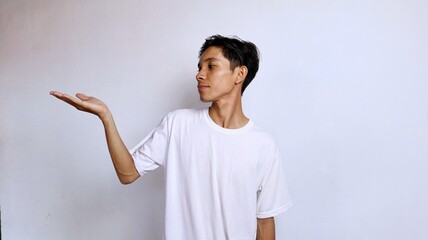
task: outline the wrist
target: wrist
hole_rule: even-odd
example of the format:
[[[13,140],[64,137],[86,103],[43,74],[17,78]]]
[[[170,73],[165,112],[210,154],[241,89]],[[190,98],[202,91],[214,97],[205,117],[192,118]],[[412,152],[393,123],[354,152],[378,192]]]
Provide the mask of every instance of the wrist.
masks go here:
[[[113,119],[111,112],[107,109],[102,113],[98,115],[98,116],[103,123],[103,124],[107,124],[111,122]]]

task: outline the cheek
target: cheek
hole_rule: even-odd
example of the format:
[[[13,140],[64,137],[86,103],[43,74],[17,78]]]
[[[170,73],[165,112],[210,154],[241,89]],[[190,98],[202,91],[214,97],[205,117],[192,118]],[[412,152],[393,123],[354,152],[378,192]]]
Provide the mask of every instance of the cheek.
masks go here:
[[[229,73],[231,72],[224,71],[219,74],[217,80],[218,84],[222,85],[225,88],[230,88],[234,86],[234,81],[233,76]]]
[[[222,95],[228,93],[232,91],[235,85],[234,77],[232,73],[230,71],[224,70],[218,70],[220,71],[211,72],[207,77],[209,80],[211,86],[210,93],[210,94],[215,95]]]
[[[213,87],[213,93],[216,94],[223,94],[229,92],[232,88],[231,84],[227,81],[224,80],[226,79],[222,79],[222,80],[216,82]]]

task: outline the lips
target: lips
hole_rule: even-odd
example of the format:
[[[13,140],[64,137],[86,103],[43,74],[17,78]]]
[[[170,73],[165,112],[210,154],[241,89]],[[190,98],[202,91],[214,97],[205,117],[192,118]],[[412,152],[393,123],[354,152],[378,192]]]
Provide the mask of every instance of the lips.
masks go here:
[[[198,91],[204,91],[202,90],[206,89],[210,87],[206,85],[201,85],[200,83],[198,86],[197,84]]]

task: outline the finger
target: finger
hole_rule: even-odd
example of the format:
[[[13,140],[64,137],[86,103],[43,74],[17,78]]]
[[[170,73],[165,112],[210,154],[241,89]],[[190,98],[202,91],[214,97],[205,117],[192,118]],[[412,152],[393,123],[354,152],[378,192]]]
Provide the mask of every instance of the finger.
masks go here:
[[[56,91],[51,91],[50,94],[58,98],[59,99],[64,101],[68,103],[79,103],[81,102],[80,99],[75,98],[67,94]]]
[[[53,91],[55,90],[51,91],[50,90],[50,95],[57,97],[61,97],[63,94],[57,91]]]
[[[68,102],[68,103],[72,103],[76,104],[81,105],[82,101],[83,100],[74,97],[67,94],[62,94],[62,95],[61,99]]]
[[[65,94],[62,93],[54,95],[54,96],[63,101],[77,108],[81,106],[82,106],[83,103],[82,100],[78,99],[66,94]]]
[[[78,93],[77,92],[76,97],[84,101],[88,100],[90,97],[82,93]]]

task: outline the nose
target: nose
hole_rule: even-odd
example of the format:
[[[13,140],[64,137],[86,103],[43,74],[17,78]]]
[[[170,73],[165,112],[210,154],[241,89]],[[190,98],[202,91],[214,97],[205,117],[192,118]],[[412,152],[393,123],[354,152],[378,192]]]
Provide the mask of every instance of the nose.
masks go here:
[[[206,75],[204,71],[203,70],[199,70],[197,74],[196,75],[196,79],[197,81],[204,80],[206,77]]]

